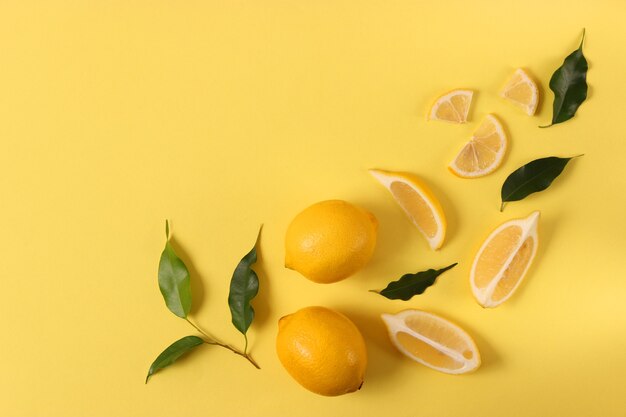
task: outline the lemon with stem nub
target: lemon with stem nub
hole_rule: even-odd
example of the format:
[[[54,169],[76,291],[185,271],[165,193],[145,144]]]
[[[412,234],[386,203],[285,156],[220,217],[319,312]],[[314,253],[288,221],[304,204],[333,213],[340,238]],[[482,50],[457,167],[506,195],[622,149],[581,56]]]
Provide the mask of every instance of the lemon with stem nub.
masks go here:
[[[367,363],[367,353],[364,339],[355,324],[343,314],[325,307],[314,306],[304,308],[279,320],[279,329],[276,341],[276,349],[280,361],[289,374],[300,384],[307,389],[318,394],[328,396],[338,396],[359,390],[363,384]]]
[[[286,267],[297,271],[310,280],[320,283],[332,283],[346,278],[364,267],[369,261],[373,254],[376,242],[378,222],[372,214],[361,208],[342,200],[330,200],[317,203],[305,209],[294,218],[289,226],[286,234],[285,245],[286,250],[285,263]]]

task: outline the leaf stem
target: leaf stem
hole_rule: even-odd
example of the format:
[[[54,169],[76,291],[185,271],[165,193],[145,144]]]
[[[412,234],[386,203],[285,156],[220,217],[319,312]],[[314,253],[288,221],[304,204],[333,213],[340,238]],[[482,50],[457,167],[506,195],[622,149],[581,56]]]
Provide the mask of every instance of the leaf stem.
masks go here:
[[[246,339],[246,349],[242,352],[231,346],[218,340],[218,339],[210,335],[201,329],[187,317],[184,319],[191,325],[199,332],[208,339],[204,339],[204,342],[211,345],[215,345],[220,346],[227,349],[236,354],[245,358],[254,366],[258,369],[261,369],[254,359],[246,352],[247,348],[247,336]]]
[[[247,354],[248,342],[247,334],[244,334],[245,345],[244,346],[244,354]]]
[[[503,201],[501,204],[500,208],[500,212],[503,212],[504,207],[506,202]]]

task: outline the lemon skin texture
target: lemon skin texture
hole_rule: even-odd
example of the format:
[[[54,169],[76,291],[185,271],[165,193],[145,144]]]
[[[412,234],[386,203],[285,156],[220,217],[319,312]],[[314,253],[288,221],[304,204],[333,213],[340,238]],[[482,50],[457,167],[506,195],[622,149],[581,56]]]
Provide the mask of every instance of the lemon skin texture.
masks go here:
[[[312,281],[319,283],[333,283],[344,279],[352,275],[364,267],[372,257],[376,244],[378,223],[373,214],[361,208],[342,200],[327,200],[312,205],[304,210],[295,217],[288,227],[285,240],[285,266],[298,272]]]
[[[367,354],[365,342],[360,332],[354,323],[344,315],[331,309],[318,306],[302,308],[294,313],[281,318],[278,325],[279,329],[276,341],[276,349],[280,362],[292,377],[305,388],[315,393],[325,396],[337,396],[354,392],[360,389],[363,383],[367,366]]]

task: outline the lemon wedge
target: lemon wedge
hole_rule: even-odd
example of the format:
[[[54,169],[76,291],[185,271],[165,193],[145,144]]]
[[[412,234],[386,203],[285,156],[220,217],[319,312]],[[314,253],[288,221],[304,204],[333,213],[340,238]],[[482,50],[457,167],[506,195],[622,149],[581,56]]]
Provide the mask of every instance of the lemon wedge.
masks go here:
[[[467,122],[468,115],[474,91],[461,89],[455,89],[437,98],[436,100],[429,110],[429,120],[439,120],[454,123],[463,123]]]
[[[474,341],[463,329],[447,320],[428,312],[417,310],[406,310],[394,315],[385,314],[381,316],[387,328],[392,344],[402,353],[415,361],[433,369],[449,374],[462,374],[476,370],[481,364],[480,354]]]
[[[531,77],[522,69],[520,68],[515,71],[501,91],[500,96],[523,109],[530,117],[535,114],[537,107],[539,98],[538,87]]]
[[[470,283],[473,294],[480,305],[484,307],[496,307],[511,297],[521,283],[536,255],[538,244],[538,221],[541,213],[535,211],[525,218],[507,221],[494,230],[484,242],[475,257],[470,274]]]
[[[439,249],[442,245],[444,241],[447,225],[445,216],[442,208],[439,202],[430,189],[416,176],[408,173],[394,172],[375,169],[368,170],[373,177],[377,179],[391,194],[409,218],[423,235],[426,239],[433,250]]]
[[[500,122],[495,116],[491,115],[487,115],[479,127],[474,133],[470,141],[466,143],[451,163],[448,169],[454,174],[463,178],[476,178],[489,174],[498,168],[502,163],[507,147],[507,138]]]

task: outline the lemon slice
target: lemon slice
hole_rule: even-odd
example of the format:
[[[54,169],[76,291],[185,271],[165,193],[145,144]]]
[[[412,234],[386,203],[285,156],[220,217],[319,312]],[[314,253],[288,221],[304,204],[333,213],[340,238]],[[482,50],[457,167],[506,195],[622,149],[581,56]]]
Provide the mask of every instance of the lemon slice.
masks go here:
[[[449,170],[454,174],[460,177],[467,178],[474,178],[483,176],[492,172],[500,166],[503,160],[507,147],[507,139],[501,124],[495,116],[491,114],[487,116],[479,127],[474,133],[470,141],[466,143],[449,166]]]
[[[429,114],[429,120],[439,120],[454,123],[466,123],[473,95],[473,91],[469,90],[456,89],[441,96],[436,100],[430,109]]]
[[[535,211],[525,218],[507,221],[492,232],[482,245],[475,258],[470,273],[470,282],[472,291],[478,303],[484,307],[496,307],[511,297],[519,286],[527,272],[536,254],[538,245],[538,221],[541,213]]]
[[[372,169],[368,171],[384,186],[388,189],[396,201],[427,240],[430,246],[434,250],[438,249],[442,246],[445,236],[447,223],[441,206],[437,199],[427,186],[417,177],[411,174]]]
[[[500,96],[520,107],[530,116],[534,115],[537,108],[539,95],[537,85],[527,73],[523,69],[519,68],[514,73],[502,90]]]
[[[473,371],[479,367],[481,363],[479,351],[473,339],[462,329],[456,325],[434,314],[418,310],[406,310],[394,315],[385,314],[381,316],[387,327],[391,341],[399,351],[413,360],[433,369],[450,374],[461,374]]]

